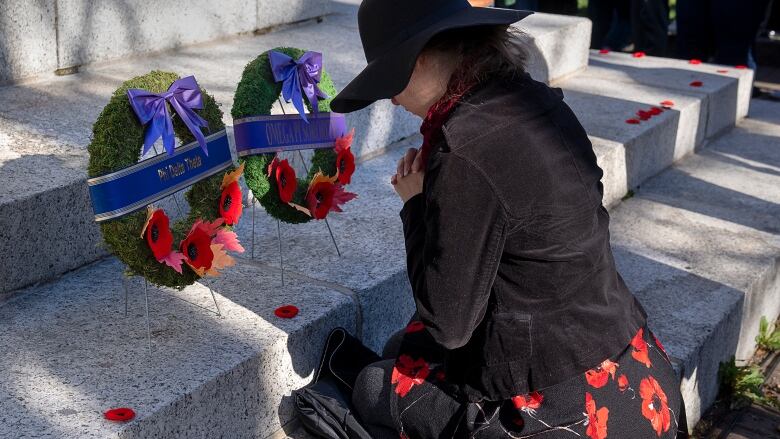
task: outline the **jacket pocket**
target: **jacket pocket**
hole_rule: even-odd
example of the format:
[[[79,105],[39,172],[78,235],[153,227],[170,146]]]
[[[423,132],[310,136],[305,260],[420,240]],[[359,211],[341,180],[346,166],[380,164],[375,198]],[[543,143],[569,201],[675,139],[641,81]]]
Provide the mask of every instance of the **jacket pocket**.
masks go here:
[[[493,319],[489,321],[486,329],[487,343],[488,348],[486,365],[491,366],[511,362],[528,362],[532,354],[532,342],[531,338],[532,318],[530,314],[511,312],[502,312],[493,314]]]

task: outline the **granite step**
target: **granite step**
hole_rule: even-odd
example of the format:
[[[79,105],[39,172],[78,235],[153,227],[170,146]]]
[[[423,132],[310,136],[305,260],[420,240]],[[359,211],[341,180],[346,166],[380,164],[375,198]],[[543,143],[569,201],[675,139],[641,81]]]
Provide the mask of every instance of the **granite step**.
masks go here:
[[[365,64],[356,25],[356,3],[334,2],[331,13],[319,23],[312,21],[260,35],[253,35],[184,47],[176,50],[104,64],[83,66],[78,74],[0,88],[0,180],[4,183],[0,191],[0,294],[49,279],[107,255],[100,245],[100,235],[93,221],[85,180],[87,153],[92,124],[114,90],[126,79],[157,69],[195,75],[201,85],[221,104],[227,125],[232,122],[229,117],[234,91],[245,65],[263,51],[280,46],[292,46],[321,51],[325,54],[325,68],[341,89]],[[533,47],[532,70],[538,79],[545,81],[555,80],[583,69],[586,63],[590,22],[586,19],[539,14],[521,22]],[[356,128],[356,142],[352,149],[361,158],[382,154],[386,146],[417,131],[420,121],[385,101],[347,116],[349,125]],[[570,35],[578,37],[569,42]]]

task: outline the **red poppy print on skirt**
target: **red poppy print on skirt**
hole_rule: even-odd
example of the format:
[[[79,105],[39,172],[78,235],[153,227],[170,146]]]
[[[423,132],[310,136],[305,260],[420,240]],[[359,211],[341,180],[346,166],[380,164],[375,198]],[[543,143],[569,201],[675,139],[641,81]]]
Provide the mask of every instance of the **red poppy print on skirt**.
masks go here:
[[[607,359],[594,369],[586,371],[585,376],[587,383],[595,388],[600,388],[606,385],[610,376],[613,380],[615,377],[616,371],[619,365],[611,360]]]
[[[544,399],[543,395],[538,392],[534,392],[524,395],[517,395],[512,398],[512,402],[516,409],[527,412],[533,414],[536,410],[540,408]]]
[[[618,378],[617,383],[618,383],[618,387],[621,392],[623,392],[629,388],[629,383],[627,378],[625,374],[621,374]]]
[[[648,368],[652,367],[648,352],[648,347],[643,337],[643,329],[640,329],[632,340],[630,345],[633,347],[632,356],[634,359],[643,364]]]
[[[430,369],[428,364],[422,357],[416,360],[407,354],[400,355],[393,368],[391,379],[391,383],[395,385],[395,393],[402,397],[406,396],[415,385],[421,385],[430,373]]]
[[[605,439],[607,436],[607,425],[609,413],[609,409],[606,407],[597,408],[596,403],[590,393],[586,391],[586,399],[585,406],[587,419],[586,424],[587,428],[585,433],[592,439]]]
[[[642,413],[645,418],[649,420],[653,428],[659,437],[670,428],[671,418],[667,397],[657,381],[651,376],[642,380],[640,384],[639,393],[642,400]]]

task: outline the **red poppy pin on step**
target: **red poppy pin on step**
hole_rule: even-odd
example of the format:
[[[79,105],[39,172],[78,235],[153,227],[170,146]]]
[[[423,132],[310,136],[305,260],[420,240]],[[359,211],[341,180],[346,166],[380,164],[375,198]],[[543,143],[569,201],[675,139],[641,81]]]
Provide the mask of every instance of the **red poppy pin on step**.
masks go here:
[[[277,317],[290,319],[295,317],[298,314],[299,310],[296,306],[292,305],[285,305],[275,309],[274,313]]]
[[[632,54],[632,56],[635,58],[641,58],[645,56],[645,52],[641,51],[637,51]]]
[[[746,69],[749,68],[745,65],[736,65],[735,68],[738,69]]]
[[[607,49],[600,49],[599,52],[599,54],[608,54],[610,51]]]
[[[639,124],[640,122],[640,120],[632,118],[631,119],[627,119],[625,122],[628,124]]]
[[[689,59],[689,64],[696,65],[698,65],[702,63],[702,61],[698,59],[691,59],[690,61]]]
[[[722,69],[718,70],[715,72],[719,73],[723,74],[728,73],[728,70]]]
[[[661,114],[663,111],[661,108],[657,107],[652,107],[649,111],[650,114],[654,116],[657,115]]]
[[[650,111],[639,110],[636,114],[636,115],[640,120],[645,121],[650,119],[653,115]]]
[[[126,422],[131,420],[135,417],[135,413],[132,409],[128,408],[116,408],[108,410],[104,413],[104,416],[107,420],[121,422]]]
[[[689,85],[692,87],[701,87],[703,84],[703,82],[701,81],[692,81]]]
[[[661,102],[660,101],[660,105],[664,108],[666,109],[670,109],[674,106],[674,102],[670,100],[665,100]]]

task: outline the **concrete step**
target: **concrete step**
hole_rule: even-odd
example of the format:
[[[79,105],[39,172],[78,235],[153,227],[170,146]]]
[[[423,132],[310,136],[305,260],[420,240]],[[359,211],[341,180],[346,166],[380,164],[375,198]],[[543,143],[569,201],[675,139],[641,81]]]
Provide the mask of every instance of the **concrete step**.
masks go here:
[[[114,90],[126,79],[158,69],[196,75],[199,82],[222,105],[226,123],[231,124],[229,115],[235,89],[245,65],[263,51],[280,46],[291,46],[323,51],[326,69],[341,89],[365,64],[356,25],[356,3],[333,3],[333,12],[320,23],[309,22],[262,35],[240,37],[102,65],[86,66],[79,74],[0,88],[0,179],[3,183],[0,194],[0,294],[37,282],[44,281],[104,256],[98,230],[92,219],[86,184],[86,152],[92,124]],[[532,61],[538,80],[551,81],[582,69],[586,61],[590,21],[583,19],[539,14],[523,22],[535,48]],[[420,121],[385,101],[348,116],[348,124],[357,129],[353,150],[360,158],[381,154],[386,146],[417,131]],[[566,35],[581,36],[573,43],[567,40]],[[16,245],[22,238],[26,245]]]
[[[123,266],[115,259],[106,259],[78,270],[53,283],[21,291],[0,305],[0,366],[4,372],[0,378],[0,438],[145,438],[202,437],[263,438],[271,435],[294,417],[290,389],[300,388],[311,380],[328,332],[339,325],[355,332],[356,308],[352,299],[338,290],[287,276],[283,288],[277,275],[248,265],[232,267],[206,285],[213,289],[221,316],[214,315],[215,306],[207,286],[198,283],[181,291],[148,289],[153,344],[151,354],[147,345],[143,283],[135,277],[129,281],[129,313],[125,316]],[[127,424],[103,420],[103,411],[117,407],[131,407],[137,417]],[[273,314],[275,307],[293,303],[301,310],[294,319],[280,319]]]

